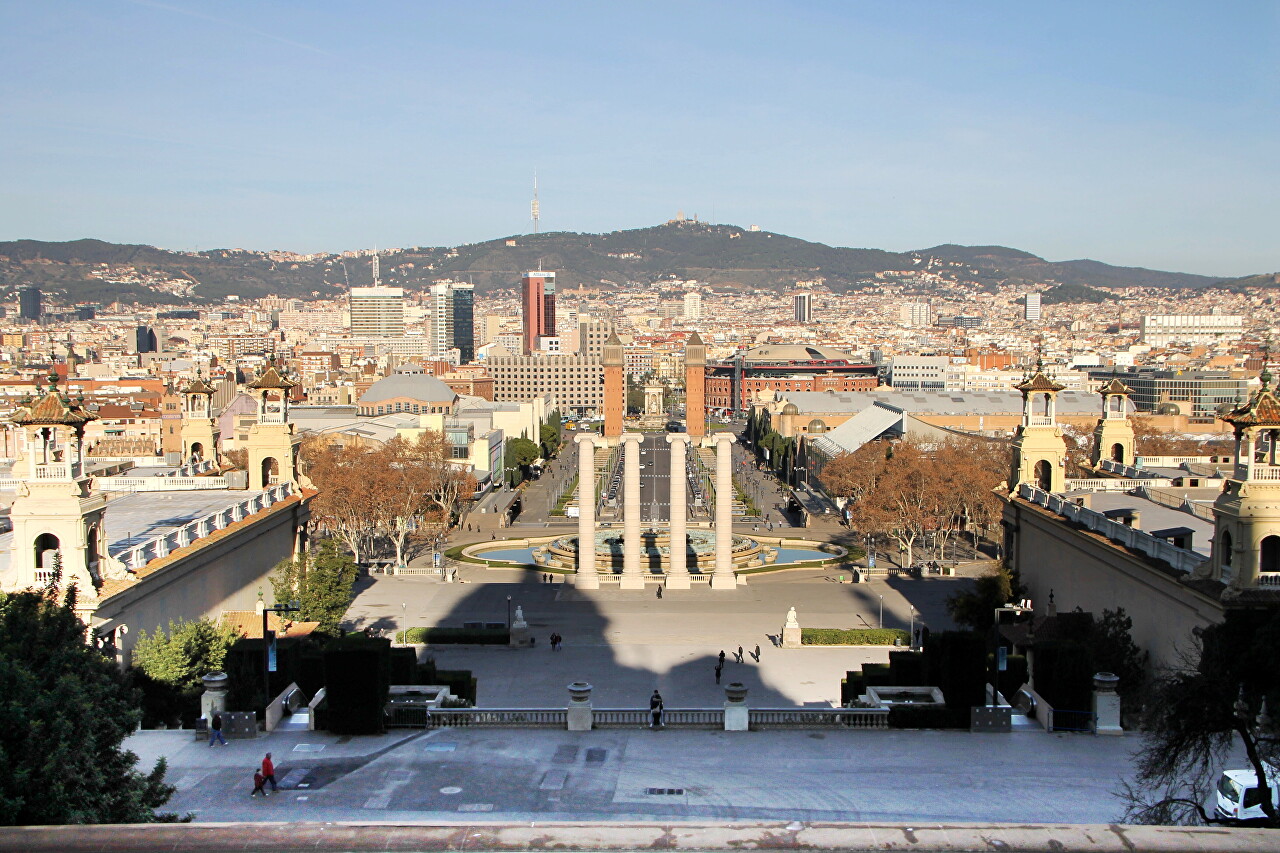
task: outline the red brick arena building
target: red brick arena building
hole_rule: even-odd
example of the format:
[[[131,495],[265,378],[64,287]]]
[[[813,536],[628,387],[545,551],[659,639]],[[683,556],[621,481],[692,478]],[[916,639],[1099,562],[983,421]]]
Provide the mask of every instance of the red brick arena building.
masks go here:
[[[742,351],[731,360],[706,366],[706,403],[708,410],[717,413],[743,413],[760,391],[873,391],[879,384],[876,365],[856,361],[851,354],[827,347],[807,345],[765,345]]]

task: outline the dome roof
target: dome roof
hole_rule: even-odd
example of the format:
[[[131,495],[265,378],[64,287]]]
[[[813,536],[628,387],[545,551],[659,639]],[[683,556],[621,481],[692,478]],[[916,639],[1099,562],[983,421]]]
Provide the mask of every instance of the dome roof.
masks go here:
[[[829,347],[813,345],[764,345],[752,348],[740,354],[745,363],[769,363],[838,360],[852,361],[856,360],[852,354]]]
[[[799,414],[799,408],[793,403],[788,402],[782,409],[781,414],[786,415],[795,415]]]
[[[360,397],[359,405],[374,404],[390,399],[403,398],[433,402],[452,402],[458,397],[450,387],[440,380],[419,370],[403,370],[376,382]]]

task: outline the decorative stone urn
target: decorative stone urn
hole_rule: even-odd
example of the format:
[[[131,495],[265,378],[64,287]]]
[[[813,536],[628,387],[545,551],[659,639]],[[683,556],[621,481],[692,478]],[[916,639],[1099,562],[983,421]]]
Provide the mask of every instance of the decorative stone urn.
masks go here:
[[[725,686],[726,701],[724,703],[724,731],[747,731],[749,727],[749,711],[744,701],[749,690],[742,682],[733,682]]]
[[[578,704],[582,704],[589,703],[593,686],[586,682],[578,681],[569,684],[567,688],[570,694],[571,702]]]
[[[567,686],[570,696],[570,701],[567,709],[566,722],[568,731],[591,731],[593,727],[593,710],[590,700],[592,685],[583,681],[576,681]]]
[[[1121,713],[1121,701],[1117,691],[1119,677],[1112,672],[1097,672],[1093,678],[1094,687],[1093,706],[1095,718],[1095,734],[1118,736],[1123,734],[1120,717]]]
[[[725,685],[725,692],[727,701],[734,703],[740,703],[744,702],[749,689],[743,684],[739,682],[733,682]]]
[[[1097,672],[1093,677],[1094,689],[1100,693],[1114,693],[1118,685],[1119,677],[1113,673],[1109,672]]]
[[[227,710],[227,699],[229,688],[229,677],[225,672],[217,671],[203,675],[201,679],[204,687],[204,691],[201,697],[201,716],[210,722],[215,714],[224,714]]]

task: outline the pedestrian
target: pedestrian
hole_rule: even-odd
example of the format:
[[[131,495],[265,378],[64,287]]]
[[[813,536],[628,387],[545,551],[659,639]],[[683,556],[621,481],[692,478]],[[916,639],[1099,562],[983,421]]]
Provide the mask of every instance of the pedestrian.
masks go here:
[[[652,728],[663,725],[662,720],[663,709],[664,707],[662,697],[656,688],[650,700],[650,707],[651,719],[650,728]]]
[[[662,599],[663,595],[663,589],[661,585],[659,585],[656,590],[656,596],[658,600]]]
[[[494,540],[496,540],[496,532],[492,533],[491,534],[491,541]]]
[[[737,658],[737,662],[742,663],[744,662],[744,651],[741,645],[738,648],[736,658]]]
[[[278,790],[275,775],[275,771],[271,753],[267,751],[262,762],[262,774],[265,780],[270,782],[273,793]]]
[[[724,650],[720,650],[718,657],[718,663],[721,668],[723,667],[726,658],[726,654]]]
[[[215,741],[220,743],[224,746],[228,745],[222,733],[222,719],[220,713],[215,713],[210,723],[210,734],[209,745],[211,749],[215,745]]]
[[[761,648],[759,644],[756,644],[755,649],[754,656],[757,662],[759,662],[761,655]]]
[[[250,796],[252,797],[261,792],[264,797],[269,796],[264,787],[265,777],[261,772],[260,768],[254,768],[253,778],[254,786]]]
[[[721,684],[721,680],[723,668],[723,661],[716,664],[715,671],[715,680],[717,685]]]

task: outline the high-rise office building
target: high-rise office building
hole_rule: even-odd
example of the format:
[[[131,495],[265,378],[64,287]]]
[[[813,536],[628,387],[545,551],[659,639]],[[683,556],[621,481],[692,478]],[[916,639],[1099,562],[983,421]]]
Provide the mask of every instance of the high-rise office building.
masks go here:
[[[556,336],[555,297],[555,273],[538,270],[525,273],[521,283],[524,339],[523,350],[526,355],[539,349],[538,338]]]
[[[136,326],[134,334],[134,347],[133,351],[137,353],[155,353],[159,351],[159,343],[156,331],[148,326]]]
[[[405,333],[404,310],[404,291],[401,287],[374,286],[370,287],[352,287],[350,293],[350,328],[353,335],[360,337],[403,337]]]
[[[474,359],[474,288],[472,284],[446,281],[433,284],[430,289],[430,299],[428,314],[431,354],[438,359],[448,359],[450,349],[458,350],[459,363],[471,363]]]
[[[19,289],[18,293],[19,305],[19,315],[22,320],[38,321],[42,314],[42,295],[40,289],[31,285]]]
[[[697,321],[702,319],[702,294],[698,291],[688,291],[683,298],[683,319],[686,321]]]
[[[794,320],[799,323],[803,323],[807,324],[812,322],[812,293],[805,291],[801,291],[793,294],[793,300]]]
[[[1041,294],[1037,292],[1027,292],[1024,298],[1024,320],[1028,322],[1038,322],[1042,319]]]
[[[930,303],[914,302],[916,303],[906,303],[900,306],[899,311],[900,322],[904,325],[910,327],[930,326],[932,319]]]

